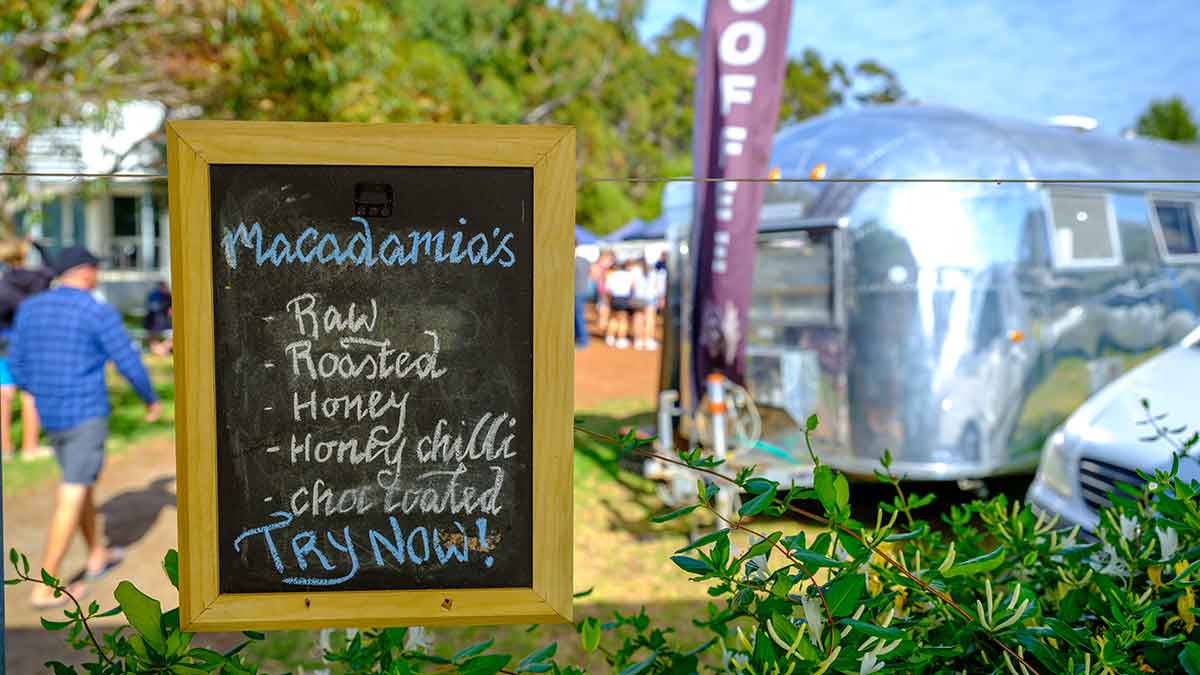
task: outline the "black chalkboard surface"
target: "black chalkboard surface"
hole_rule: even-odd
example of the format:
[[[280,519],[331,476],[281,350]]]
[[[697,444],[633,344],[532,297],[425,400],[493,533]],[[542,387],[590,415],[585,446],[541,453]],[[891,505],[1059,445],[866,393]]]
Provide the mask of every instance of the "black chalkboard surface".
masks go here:
[[[212,218],[219,589],[223,593],[528,587],[532,584],[533,174],[532,168],[211,164],[209,168]]]

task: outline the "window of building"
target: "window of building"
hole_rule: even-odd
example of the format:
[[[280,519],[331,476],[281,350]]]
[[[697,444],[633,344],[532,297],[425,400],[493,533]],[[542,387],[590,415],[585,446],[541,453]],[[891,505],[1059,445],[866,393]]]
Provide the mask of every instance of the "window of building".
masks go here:
[[[138,220],[139,210],[138,199],[134,197],[113,197],[113,223],[114,229],[113,233],[115,237],[138,237]]]
[[[63,240],[62,224],[63,218],[61,198],[56,197],[42,203],[43,224],[42,225],[42,238],[48,240],[53,246],[61,245]]]
[[[111,267],[115,269],[140,269],[139,253],[140,249],[140,238],[138,229],[139,201],[136,197],[119,197],[113,197],[113,233],[109,257]]]
[[[1051,242],[1055,264],[1059,267],[1090,267],[1115,265],[1121,262],[1121,251],[1115,223],[1107,194],[1089,193],[1063,190],[1050,192],[1049,197],[1051,224]]]
[[[1152,203],[1152,212],[1157,225],[1157,232],[1164,257],[1169,259],[1178,256],[1193,256],[1200,255],[1200,233],[1197,228],[1197,202],[1177,199],[1155,199]]]
[[[75,244],[83,245],[87,245],[87,220],[86,205],[84,200],[81,195],[77,195],[72,204],[72,211],[73,215],[72,226],[72,239]]]

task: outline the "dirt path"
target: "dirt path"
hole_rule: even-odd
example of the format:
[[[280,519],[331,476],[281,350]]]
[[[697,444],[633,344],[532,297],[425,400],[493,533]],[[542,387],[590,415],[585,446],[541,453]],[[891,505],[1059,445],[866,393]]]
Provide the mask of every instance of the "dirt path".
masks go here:
[[[630,349],[617,349],[607,346],[602,339],[593,338],[587,348],[576,351],[574,397],[576,409],[584,409],[606,400],[632,399],[655,400],[659,382],[659,351],[641,351]]]

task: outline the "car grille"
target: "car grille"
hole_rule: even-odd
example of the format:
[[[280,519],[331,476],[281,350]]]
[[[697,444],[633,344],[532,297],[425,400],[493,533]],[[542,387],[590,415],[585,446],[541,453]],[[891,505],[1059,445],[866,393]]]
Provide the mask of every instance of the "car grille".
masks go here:
[[[1146,482],[1137,475],[1136,470],[1094,459],[1082,457],[1079,464],[1079,480],[1083,500],[1094,511],[1111,506],[1108,494],[1116,489],[1115,485],[1118,481],[1139,489]]]

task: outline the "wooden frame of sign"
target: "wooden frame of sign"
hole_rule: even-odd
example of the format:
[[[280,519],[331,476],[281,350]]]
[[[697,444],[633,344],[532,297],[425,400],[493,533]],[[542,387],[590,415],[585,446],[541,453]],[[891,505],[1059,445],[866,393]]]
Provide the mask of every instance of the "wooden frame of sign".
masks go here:
[[[372,626],[566,622],[572,620],[572,311],[575,166],[575,132],[570,127],[176,121],[168,124],[169,202],[174,314],[181,627],[190,631]],[[421,167],[529,167],[533,176],[533,230],[532,385],[532,584],[528,587],[348,591],[231,593],[221,591],[218,543],[217,379],[214,347],[213,218],[210,169],[217,165],[293,165]]]

